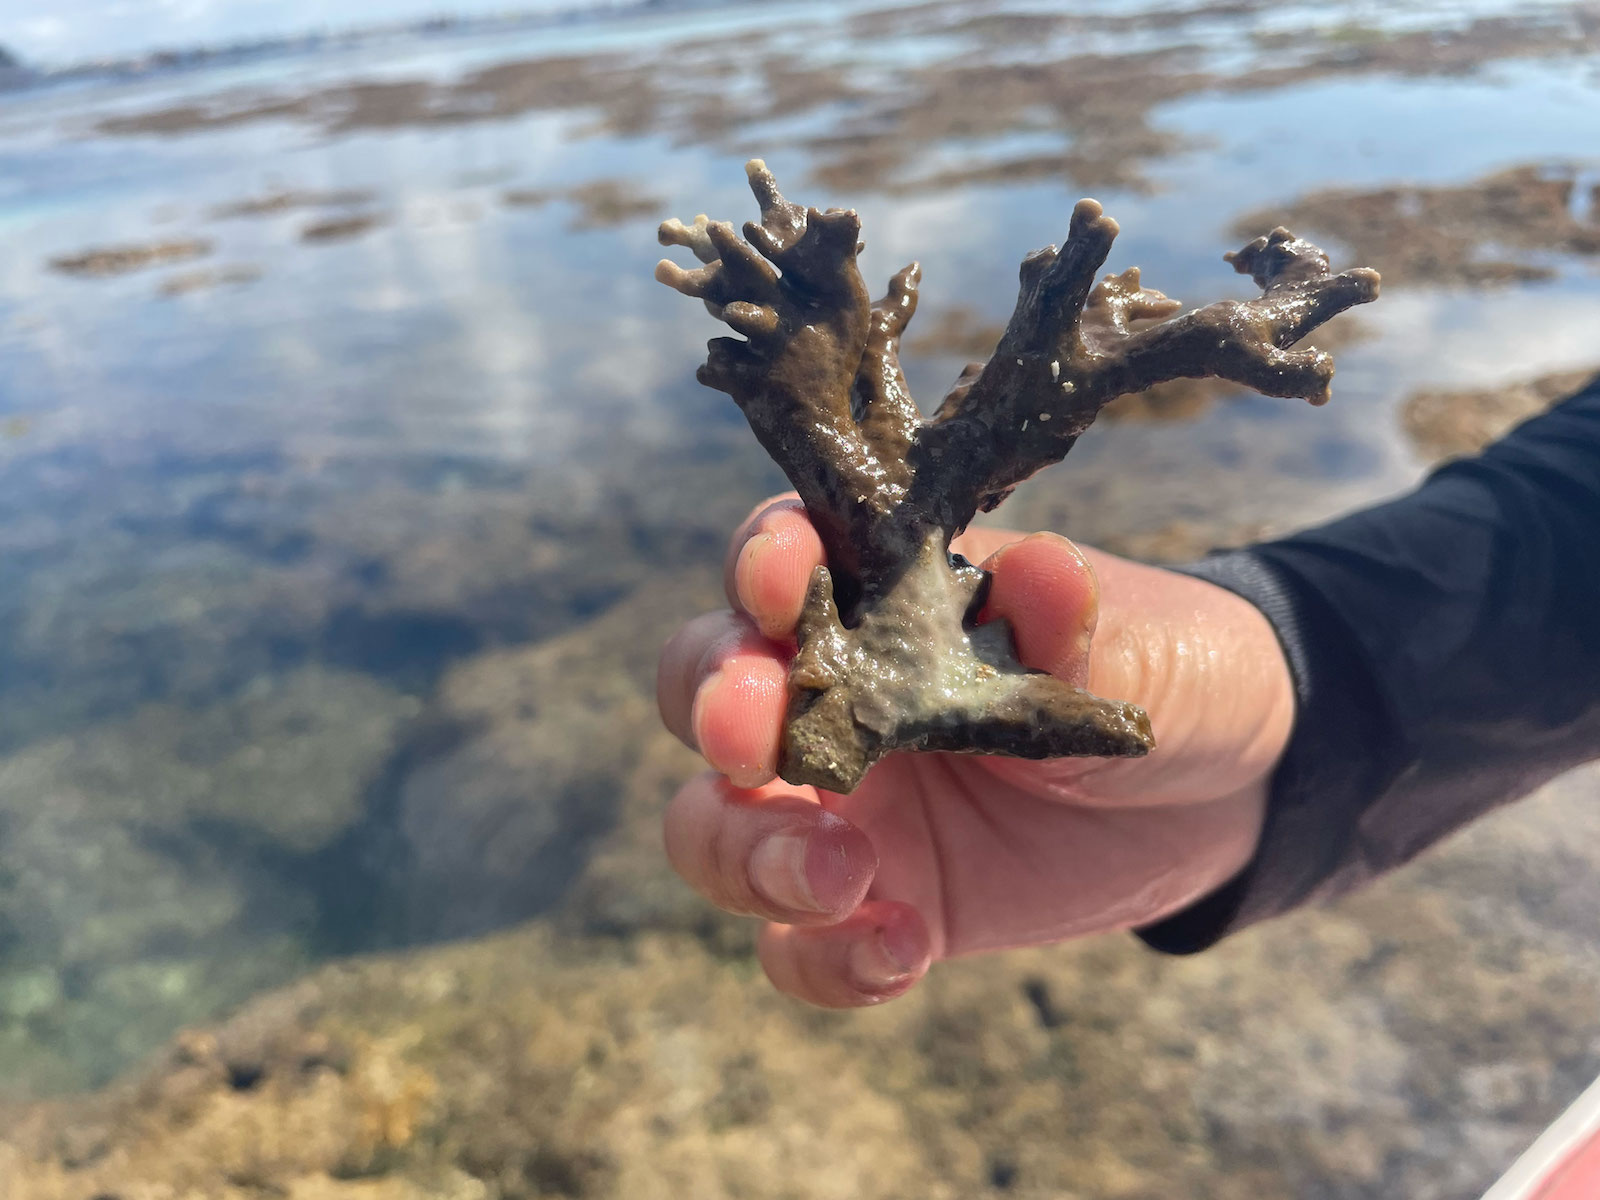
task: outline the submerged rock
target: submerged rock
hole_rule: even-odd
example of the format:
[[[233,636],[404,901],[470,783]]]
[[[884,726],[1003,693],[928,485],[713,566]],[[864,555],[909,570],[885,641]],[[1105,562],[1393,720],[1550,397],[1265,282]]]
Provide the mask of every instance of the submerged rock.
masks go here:
[[[111,1190],[123,1195],[605,1197],[788,1200],[964,1199],[985,1194],[1227,1200],[1276,1195],[1470,1200],[1600,1066],[1591,1006],[1600,971],[1584,922],[1566,923],[1593,895],[1535,909],[1486,900],[1535,883],[1544,856],[1574,828],[1590,827],[1592,776],[1556,785],[1519,813],[1494,818],[1415,870],[1327,913],[1304,913],[1249,932],[1194,960],[1159,959],[1120,936],[948,965],[910,996],[883,1008],[845,1014],[815,1011],[776,995],[750,960],[686,933],[644,932],[625,940],[558,935],[542,923],[474,942],[327,966],[294,986],[256,1000],[227,1023],[182,1034],[136,1075],[100,1093],[0,1112],[0,1175],[13,1183],[9,1200],[66,1200]]]
[[[85,277],[99,277],[122,274],[150,267],[204,256],[211,252],[213,244],[207,239],[189,238],[135,245],[99,247],[71,255],[58,256],[49,260],[49,266],[60,273]]]
[[[1413,392],[1403,403],[1401,414],[1402,425],[1420,455],[1431,461],[1475,454],[1522,422],[1547,410],[1554,404],[1580,390],[1600,372],[1599,366],[1577,370],[1556,372],[1530,380],[1514,380],[1496,387],[1473,389],[1426,389]]]
[[[0,1093],[98,1083],[106,1069],[140,1055],[169,1035],[174,1023],[211,1013],[303,966],[317,913],[295,869],[357,822],[364,811],[366,790],[395,747],[399,727],[417,712],[417,702],[360,676],[308,668],[246,690],[242,696],[197,710],[170,704],[149,704],[128,718],[41,743],[0,759]]]
[[[423,731],[364,822],[340,852],[364,873],[365,915],[359,923],[381,939],[424,940],[491,930],[551,909],[583,874],[591,848],[624,814],[640,829],[650,829],[653,816],[634,805],[639,767],[669,737],[660,729],[653,692],[656,650],[676,625],[716,600],[704,574],[685,577],[661,579],[571,632],[534,645],[487,651],[461,662],[442,678]],[[651,836],[648,874],[668,875],[657,836]],[[685,752],[674,760],[680,780],[692,757]]]

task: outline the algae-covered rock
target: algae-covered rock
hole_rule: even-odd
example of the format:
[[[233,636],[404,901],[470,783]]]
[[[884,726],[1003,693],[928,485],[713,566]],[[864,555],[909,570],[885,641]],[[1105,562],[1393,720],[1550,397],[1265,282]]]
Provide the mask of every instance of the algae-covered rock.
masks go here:
[[[1473,389],[1421,389],[1408,395],[1401,409],[1402,424],[1418,453],[1429,461],[1475,454],[1518,424],[1541,413],[1559,401],[1578,392],[1598,374],[1595,366],[1581,369],[1556,372],[1531,379],[1510,380],[1498,386]]]
[[[199,1019],[304,965],[304,938],[315,922],[314,898],[295,875],[294,865],[328,845],[363,815],[367,787],[393,750],[400,725],[416,713],[417,702],[358,675],[308,668],[257,683],[229,702],[195,710],[173,704],[148,704],[127,718],[32,746],[0,760],[0,1093],[30,1081],[22,1063],[35,1062],[57,1086],[94,1082],[107,1067],[148,1051],[180,1021]]]
[[[1593,777],[1577,776],[1469,834],[1429,864],[1326,913],[1303,913],[1249,932],[1194,960],[1161,959],[1120,936],[941,965],[918,990],[892,1005],[854,1013],[821,1013],[776,995],[746,955],[720,953],[689,933],[640,933],[630,939],[560,936],[541,923],[474,942],[336,964],[251,1005],[220,1027],[185,1032],[138,1074],[101,1093],[0,1113],[0,1170],[9,1169],[14,1200],[72,1200],[110,1189],[127,1196],[408,1196],[437,1188],[456,1195],[865,1200],[1005,1195],[1163,1200],[1250,1200],[1262,1196],[1470,1200],[1600,1066],[1592,1016],[1600,959],[1577,932],[1535,914],[1483,928],[1484,887],[1528,886],[1565,829],[1586,829]]]
[[[490,651],[467,658],[444,675],[427,715],[434,737],[424,737],[396,777],[391,790],[345,852],[371,870],[371,920],[391,937],[408,941],[481,932],[548,910],[583,872],[591,848],[625,811],[627,828],[652,831],[645,876],[668,874],[652,819],[693,761],[686,751],[676,756],[670,782],[654,788],[635,779],[642,760],[654,757],[671,738],[660,729],[654,698],[655,651],[676,625],[717,599],[704,573],[661,579],[588,623],[545,642]]]

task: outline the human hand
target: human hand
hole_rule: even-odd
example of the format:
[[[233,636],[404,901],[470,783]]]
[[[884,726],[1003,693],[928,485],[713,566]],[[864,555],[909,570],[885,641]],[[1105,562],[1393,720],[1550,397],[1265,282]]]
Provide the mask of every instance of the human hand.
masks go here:
[[[936,959],[1144,925],[1179,910],[1226,882],[1249,861],[1259,836],[1268,782],[1294,722],[1294,696],[1287,664],[1272,628],[1253,604],[1204,581],[1074,546],[1058,535],[970,529],[954,548],[994,574],[982,620],[1009,619],[1022,662],[1105,697],[1132,700],[1149,711],[1158,746],[1146,759],[1019,759],[923,753],[891,754],[848,796],[788,784],[775,777],[794,630],[811,572],[825,554],[800,502],[789,495],[760,505],[733,537],[724,579],[732,610],[703,615],[686,624],[664,647],[657,697],[665,724],[715,768],[687,782],[668,807],[665,832],[668,858],[689,884],[722,909],[767,919],[759,941],[759,960],[778,989],[816,1004],[839,1008],[877,1003],[906,992]]]

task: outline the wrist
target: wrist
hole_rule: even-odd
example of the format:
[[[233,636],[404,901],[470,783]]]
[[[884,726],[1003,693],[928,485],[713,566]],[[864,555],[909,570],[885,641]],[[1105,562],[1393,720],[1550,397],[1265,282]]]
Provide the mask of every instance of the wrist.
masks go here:
[[[1206,948],[1233,931],[1331,893],[1329,881],[1356,841],[1362,798],[1374,794],[1391,768],[1384,700],[1365,673],[1342,618],[1300,580],[1273,560],[1270,547],[1223,553],[1181,569],[1182,574],[1233,594],[1254,609],[1273,631],[1292,686],[1293,706],[1287,738],[1279,744],[1268,779],[1264,816],[1254,855],[1234,878],[1186,910],[1138,932],[1147,943],[1163,951],[1186,954]]]

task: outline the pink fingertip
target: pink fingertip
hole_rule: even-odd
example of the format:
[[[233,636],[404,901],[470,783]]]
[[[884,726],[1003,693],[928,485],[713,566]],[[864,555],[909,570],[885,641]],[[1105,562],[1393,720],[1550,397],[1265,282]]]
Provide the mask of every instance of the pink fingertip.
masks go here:
[[[731,658],[698,689],[693,706],[692,726],[697,747],[708,762],[740,788],[754,788],[774,779],[783,717],[786,706],[786,668],[773,657],[746,654]]]
[[[931,946],[926,928],[919,914],[909,908],[898,909],[885,923],[881,935],[884,948],[889,958],[908,973],[920,973],[928,967],[931,957]]]
[[[754,619],[763,634],[774,639],[791,637],[800,615],[809,581],[815,567],[825,561],[820,539],[802,510],[791,506],[772,509],[740,551],[735,571],[735,589],[739,606]]]
[[[764,552],[771,544],[772,538],[769,533],[757,532],[752,534],[740,549],[734,573],[735,599],[741,609],[755,618],[763,633],[769,636],[767,626],[761,619],[759,601],[755,591],[753,578]]]
[[[1004,618],[1011,622],[1020,657],[1027,666],[1048,672],[1079,687],[1087,680],[1089,646],[1098,616],[1098,586],[1091,566],[1071,542],[1052,533],[1037,533],[1004,549],[990,561],[995,577],[983,615],[985,619]]]

